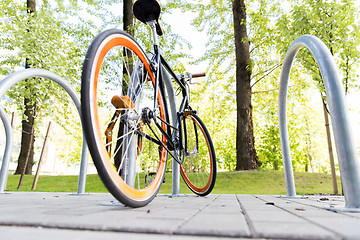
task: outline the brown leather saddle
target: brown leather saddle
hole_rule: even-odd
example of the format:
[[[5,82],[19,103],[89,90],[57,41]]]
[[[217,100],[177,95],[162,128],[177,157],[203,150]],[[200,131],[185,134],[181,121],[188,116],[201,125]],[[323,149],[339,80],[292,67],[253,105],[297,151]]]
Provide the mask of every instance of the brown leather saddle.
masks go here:
[[[138,0],[134,3],[133,8],[133,13],[136,18],[142,22],[146,24],[149,21],[155,20],[156,22],[156,31],[159,36],[163,36],[163,32],[160,25],[158,20],[161,12],[161,8],[159,4],[156,0]]]

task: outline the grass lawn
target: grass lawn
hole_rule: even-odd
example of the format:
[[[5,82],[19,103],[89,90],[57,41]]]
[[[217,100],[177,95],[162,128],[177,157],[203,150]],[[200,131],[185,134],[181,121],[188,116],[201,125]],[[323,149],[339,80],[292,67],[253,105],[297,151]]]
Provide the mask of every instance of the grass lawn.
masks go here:
[[[285,195],[286,191],[283,171],[259,170],[261,171],[231,172],[220,172],[217,176],[215,187],[212,193],[231,194],[262,194]],[[330,174],[316,173],[300,173],[294,172],[295,177],[296,189],[298,195],[326,193],[333,193],[332,183]],[[78,176],[40,176],[37,184],[36,191],[43,192],[77,192],[77,186]],[[108,192],[97,175],[87,175],[86,192]],[[16,191],[20,176],[18,175],[10,175],[8,179],[7,188],[8,191]],[[166,181],[160,189],[160,193],[171,193],[171,173],[166,173]],[[34,176],[25,176],[21,190],[30,192]],[[181,179],[180,193],[192,193]],[[340,179],[338,178],[339,191],[341,191]]]

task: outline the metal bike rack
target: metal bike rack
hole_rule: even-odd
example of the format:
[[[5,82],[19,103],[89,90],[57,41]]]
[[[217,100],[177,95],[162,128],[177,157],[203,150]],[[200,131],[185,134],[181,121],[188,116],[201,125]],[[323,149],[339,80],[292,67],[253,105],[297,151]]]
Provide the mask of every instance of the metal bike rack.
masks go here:
[[[177,197],[180,193],[180,165],[177,161],[173,160],[172,165],[172,195]],[[175,99],[175,94],[173,84],[171,80],[170,76],[164,67],[161,72],[162,72],[167,92],[169,99]],[[169,101],[172,124],[174,124],[177,120],[177,113],[176,102],[174,101]]]
[[[9,121],[5,111],[0,105],[0,117],[2,120],[5,130],[6,134],[6,142],[3,159],[0,174],[0,193],[3,193],[6,187],[7,180],[7,176],[9,165],[11,153],[12,145],[12,128]]]
[[[279,101],[279,119],[280,137],[284,166],[284,171],[288,198],[296,196],[295,185],[290,152],[289,137],[287,126],[286,109],[286,100],[291,67],[294,59],[298,51],[303,47],[309,49],[315,58],[320,70],[325,86],[326,95],[328,100],[333,126],[333,130],[339,162],[340,171],[342,179],[344,195],[345,195],[345,206],[344,211],[360,211],[360,164],[358,160],[352,135],[350,123],[348,119],[348,111],[345,104],[345,96],[341,81],[339,76],[338,69],[330,52],[324,43],[316,37],[309,35],[304,35],[293,41],[288,50],[284,59],[283,65],[280,78]]]
[[[67,81],[55,74],[49,71],[41,69],[25,69],[11,74],[2,80],[0,82],[0,99],[6,93],[8,89],[15,85],[17,83],[23,80],[33,77],[41,77],[46,78],[55,82],[59,84],[69,95],[73,101],[79,113],[81,120],[80,105],[80,101],[78,96],[74,89],[71,87]],[[12,140],[12,130],[6,115],[5,111],[0,107],[0,115],[4,125],[6,133],[6,146],[2,165],[0,175],[0,193],[3,193],[6,187],[6,183],[8,174],[8,169],[10,161],[10,156]],[[86,177],[88,158],[88,151],[87,144],[83,136],[82,151],[79,176],[78,183],[78,187],[77,194],[85,194],[85,189]]]

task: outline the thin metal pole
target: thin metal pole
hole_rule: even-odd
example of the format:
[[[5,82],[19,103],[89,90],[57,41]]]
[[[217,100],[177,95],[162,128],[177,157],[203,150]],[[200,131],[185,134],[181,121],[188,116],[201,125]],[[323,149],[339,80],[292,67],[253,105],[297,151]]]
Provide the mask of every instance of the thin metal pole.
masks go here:
[[[4,192],[6,188],[10,159],[12,146],[12,129],[6,113],[2,107],[0,105],[0,117],[3,123],[5,129],[6,141],[1,169],[0,174],[0,193],[4,193]]]
[[[33,77],[41,77],[46,78],[55,82],[59,84],[69,95],[73,101],[79,113],[81,119],[82,119],[80,109],[80,99],[75,91],[68,82],[54,73],[43,69],[30,68],[30,69],[21,70],[11,74],[2,80],[0,82],[0,98],[7,92],[9,88],[10,88],[20,81]],[[89,155],[86,141],[83,134],[82,152],[80,170],[78,186],[78,194],[83,194],[85,190],[86,175],[86,171],[87,163]],[[5,162],[6,166],[4,168],[4,161],[1,172],[9,170],[8,169],[9,162]],[[1,178],[0,186],[3,185],[7,178],[4,180]],[[11,140],[7,135],[7,144]]]
[[[83,142],[81,158],[80,166],[80,170],[79,174],[78,183],[77,194],[85,194],[86,179],[87,169],[88,163],[89,153],[84,133],[83,134]]]
[[[287,192],[289,196],[294,196],[295,190],[295,186],[293,176],[293,171],[291,167],[291,161],[289,139],[287,128],[286,109],[286,100],[288,84],[292,62],[299,50],[303,47],[309,49],[314,56],[318,65],[324,82],[326,94],[328,100],[333,126],[334,135],[343,185],[345,198],[345,208],[360,208],[360,164],[356,152],[352,135],[351,127],[345,102],[345,96],[336,64],[329,50],[323,42],[316,37],[309,35],[304,35],[294,40],[290,46],[285,57],[280,79],[279,102],[279,121],[280,135],[284,165],[284,169],[287,188]]]

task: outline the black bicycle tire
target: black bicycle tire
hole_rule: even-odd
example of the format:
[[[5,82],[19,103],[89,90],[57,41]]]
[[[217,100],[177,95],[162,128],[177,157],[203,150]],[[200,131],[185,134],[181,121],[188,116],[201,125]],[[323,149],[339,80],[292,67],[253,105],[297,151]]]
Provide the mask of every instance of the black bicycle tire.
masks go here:
[[[191,191],[200,196],[205,196],[211,193],[215,185],[217,173],[217,167],[215,150],[213,144],[211,137],[205,125],[201,119],[200,118],[200,117],[195,114],[190,114],[190,116],[194,118],[198,123],[202,129],[202,130],[204,130],[199,132],[203,133],[207,143],[208,143],[208,149],[211,156],[210,157],[210,164],[212,165],[212,169],[211,178],[209,186],[206,190],[207,191],[199,192],[190,185],[187,181],[184,175],[183,171],[180,171],[182,177],[185,183]]]

